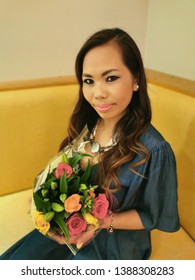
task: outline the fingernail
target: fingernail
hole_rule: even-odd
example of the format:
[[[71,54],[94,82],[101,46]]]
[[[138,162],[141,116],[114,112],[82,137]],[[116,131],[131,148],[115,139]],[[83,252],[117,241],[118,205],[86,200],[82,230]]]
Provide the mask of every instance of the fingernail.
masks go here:
[[[82,241],[81,243],[77,243],[76,247],[79,249],[81,249],[81,248],[83,245]]]

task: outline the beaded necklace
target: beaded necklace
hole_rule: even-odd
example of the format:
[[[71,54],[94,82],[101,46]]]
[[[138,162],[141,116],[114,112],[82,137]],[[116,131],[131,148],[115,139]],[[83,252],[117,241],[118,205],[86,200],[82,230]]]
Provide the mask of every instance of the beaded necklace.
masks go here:
[[[101,146],[97,141],[96,143],[95,138],[99,122],[99,120],[96,125],[93,129],[91,133],[89,139],[90,137],[90,141],[91,151],[92,153],[96,153],[101,152],[99,153],[106,151],[110,149],[117,144],[117,136],[116,134],[110,139],[106,145],[107,146],[101,147]]]

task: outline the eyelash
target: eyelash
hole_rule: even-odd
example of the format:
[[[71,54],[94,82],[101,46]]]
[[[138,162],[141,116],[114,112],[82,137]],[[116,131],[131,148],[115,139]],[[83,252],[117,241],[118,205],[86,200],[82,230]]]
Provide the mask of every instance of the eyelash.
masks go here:
[[[83,80],[83,83],[87,84],[90,85],[88,84],[93,84],[95,82],[93,80],[88,78],[88,79]]]
[[[105,79],[107,80],[105,81],[110,83],[116,81],[118,78],[119,80],[119,77],[114,75],[110,76],[109,76]],[[93,80],[88,78],[88,79],[83,80],[83,84],[84,83],[89,85],[94,83],[94,81]]]
[[[119,77],[114,75],[107,77],[106,81],[109,82],[113,82],[117,80],[118,78],[119,80]]]

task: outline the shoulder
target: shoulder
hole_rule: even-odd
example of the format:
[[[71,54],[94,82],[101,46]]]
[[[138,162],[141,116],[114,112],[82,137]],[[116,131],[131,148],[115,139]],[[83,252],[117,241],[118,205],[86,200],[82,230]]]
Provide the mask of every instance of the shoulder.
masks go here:
[[[146,131],[143,134],[140,138],[140,142],[151,152],[155,149],[166,146],[169,147],[170,147],[170,145],[158,130],[152,125],[150,125]]]

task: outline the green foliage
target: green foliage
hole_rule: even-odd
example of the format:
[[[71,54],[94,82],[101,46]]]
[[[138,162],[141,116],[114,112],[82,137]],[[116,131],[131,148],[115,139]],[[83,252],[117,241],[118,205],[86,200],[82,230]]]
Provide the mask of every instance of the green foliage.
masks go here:
[[[65,171],[60,179],[60,193],[63,194],[67,194],[68,190],[67,180],[66,176],[66,172]]]
[[[50,203],[49,199],[46,199],[42,198],[42,197],[39,191],[35,193],[33,193],[33,197],[35,205],[38,211],[41,211],[45,213],[48,211],[50,211],[51,207],[51,203]]]
[[[68,228],[64,220],[64,218],[62,214],[56,213],[54,217],[54,219],[56,223],[60,228],[64,234],[65,237],[68,242],[69,239],[69,235]]]

